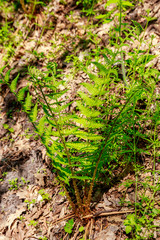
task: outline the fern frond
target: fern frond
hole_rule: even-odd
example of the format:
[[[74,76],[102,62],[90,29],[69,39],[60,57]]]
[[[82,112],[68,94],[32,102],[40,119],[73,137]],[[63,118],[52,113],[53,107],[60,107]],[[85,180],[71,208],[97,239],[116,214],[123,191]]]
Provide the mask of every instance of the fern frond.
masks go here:
[[[91,120],[88,120],[83,118],[77,117],[78,118],[73,118],[73,122],[77,123],[78,125],[83,127],[84,128],[89,128],[93,129],[104,128],[104,124],[103,123],[99,123],[95,121]]]
[[[95,99],[88,97],[88,95],[82,92],[78,92],[78,93],[83,100],[87,105],[91,107],[95,106],[98,107],[104,103],[105,102],[97,98]]]
[[[77,116],[72,114],[73,115],[69,115],[68,113],[68,115],[61,113],[60,117],[57,119],[57,122],[60,126],[68,124],[71,124],[73,118]]]
[[[32,110],[30,115],[32,122],[35,122],[37,118],[38,110],[38,105],[37,102]]]
[[[50,112],[50,110],[49,110],[47,105],[41,102],[40,103],[42,106],[44,112],[47,117],[48,122],[50,119],[48,118],[53,118],[53,117]],[[52,123],[55,124],[55,122],[56,121],[52,121]],[[50,121],[50,123],[51,123],[51,122]],[[53,123],[53,122],[54,122],[54,123]]]
[[[11,82],[10,87],[11,92],[15,92],[17,84],[18,78],[19,78],[19,74],[18,74],[15,79]]]
[[[92,109],[82,105],[81,102],[76,101],[78,102],[76,102],[78,109],[79,107],[79,109],[81,113],[82,114],[88,118],[93,117],[93,118],[98,116],[102,114],[98,111],[96,110],[93,111]]]
[[[53,167],[58,170],[59,173],[58,178],[60,177],[62,181],[69,185],[69,181],[71,177],[71,174],[68,170],[68,168],[63,168],[60,164],[53,162],[52,163]]]
[[[83,85],[93,97],[97,95],[98,89],[97,87],[96,89],[96,86],[90,83],[83,83],[80,85]]]
[[[0,75],[3,76],[3,74],[2,74],[4,70],[7,66],[6,64],[5,67],[4,65],[1,69],[0,67]]]
[[[13,68],[9,70],[8,70],[6,74],[5,73],[4,82],[8,84],[10,75],[10,73],[13,69]]]
[[[45,95],[48,97],[53,100],[54,98],[56,100],[65,94],[68,90],[63,90],[65,91],[57,92],[53,92]],[[47,87],[53,91],[53,88],[52,90],[53,87],[49,87],[49,86]],[[56,89],[55,87],[54,91]]]
[[[108,69],[102,64],[98,62],[92,62],[99,70],[101,74],[103,74],[105,77],[108,73]]]
[[[69,129],[70,128],[66,129],[68,128],[64,126],[64,129],[62,129],[62,135],[66,137],[66,136],[73,135],[77,132],[78,127],[74,127]],[[69,127],[69,126],[68,125],[68,127]]]
[[[46,118],[44,115],[39,121],[38,125],[36,126],[38,131],[37,133],[40,135],[42,135],[43,134],[45,130],[44,126],[46,122]]]
[[[102,54],[107,64],[111,65],[111,60],[104,54]]]
[[[25,100],[25,102],[23,106],[24,106],[24,110],[27,112],[29,112],[31,109],[32,101],[32,97],[29,93],[28,91],[27,96]]]
[[[28,91],[28,87],[23,87],[25,88],[20,89],[17,95],[17,99],[20,103],[24,98],[25,92]]]
[[[53,127],[50,123],[48,127],[48,123],[46,129],[45,134],[46,136],[50,136],[51,138],[52,134],[52,129]]]
[[[90,140],[97,141],[104,140],[104,137],[101,136],[96,134],[84,132],[85,131],[76,131],[75,136],[85,140]]]
[[[89,78],[94,81],[97,85],[102,85],[103,84],[102,80],[103,79],[94,74],[90,73],[88,73]]]
[[[60,164],[59,168],[61,165],[62,169],[63,169],[65,165],[66,170],[68,166],[69,168],[69,163],[67,161],[64,157],[63,155],[63,159],[58,153],[57,156],[54,156],[54,160],[53,157],[53,155],[48,154],[50,155],[51,158],[52,156],[52,160],[53,158],[52,163],[53,161],[56,166],[56,164]]]
[[[71,176],[72,179],[76,179],[84,181],[87,180],[92,180],[92,178],[87,176]]]
[[[66,104],[60,105],[57,104],[61,103],[60,104],[63,102],[57,102],[54,104],[58,105],[54,108],[51,108],[55,111],[53,112],[59,113],[63,111],[64,110],[73,103],[73,101]]]
[[[74,151],[75,150],[79,152],[79,151],[82,152],[92,152],[97,150],[98,146],[95,146],[86,142],[85,143],[81,142],[73,142],[71,143],[67,142],[66,144],[67,148]]]

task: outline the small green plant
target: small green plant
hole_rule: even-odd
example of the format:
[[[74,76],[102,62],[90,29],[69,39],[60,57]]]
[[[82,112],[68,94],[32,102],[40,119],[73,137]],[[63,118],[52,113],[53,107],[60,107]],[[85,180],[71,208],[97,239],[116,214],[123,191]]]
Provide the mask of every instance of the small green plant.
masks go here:
[[[29,222],[28,226],[32,226],[36,227],[38,223],[38,222],[34,220],[30,220],[30,224]]]
[[[40,169],[36,172],[39,173],[44,173],[46,176],[47,172],[47,169],[43,168]]]
[[[28,180],[26,181],[22,176],[21,178],[22,182],[26,185],[30,182]]]
[[[11,133],[15,132],[14,131],[14,129],[9,127],[9,125],[7,124],[3,124],[4,129],[6,129]]]
[[[32,201],[26,200],[23,202],[27,203],[27,206],[29,210],[36,202],[36,200],[34,199],[30,200]]]
[[[45,237],[40,237],[39,240],[47,240],[49,238]]]
[[[82,225],[78,230],[80,231],[78,232],[83,232],[84,231],[84,227]]]
[[[48,193],[45,193],[44,189],[41,189],[41,191],[40,189],[38,193],[41,195],[42,199],[42,201],[45,200],[49,201],[51,199]]]
[[[26,217],[20,216],[19,219],[21,221],[23,221],[25,218]]]
[[[2,175],[3,177],[7,176],[8,172],[3,172]]]
[[[64,227],[65,232],[66,232],[70,234],[72,233],[72,230],[74,226],[74,220],[72,219],[70,219],[66,224]]]
[[[11,37],[11,33],[12,29],[10,28],[9,23],[6,22],[6,23],[1,26],[0,24],[0,44],[4,46],[8,44]]]
[[[39,61],[40,60],[44,58],[45,56],[46,55],[42,52],[38,53],[38,52],[34,50],[33,53],[36,57]]]
[[[14,189],[19,190],[17,189],[23,185],[21,184],[19,184],[18,181],[19,181],[18,178],[14,178],[16,179],[9,180],[9,184],[12,186],[8,189],[10,190]],[[21,177],[21,181],[25,184],[28,184],[29,182],[30,181],[26,181],[23,177]]]
[[[128,214],[126,221],[125,219],[124,224],[126,227],[125,232],[126,230],[126,234],[128,234],[133,231],[135,230],[136,231],[140,232],[141,230],[141,225],[137,223],[136,219],[134,214],[130,214],[129,216]]]
[[[62,191],[58,193],[60,194],[58,195],[65,196],[65,191]]]
[[[39,237],[39,240],[47,240],[49,238],[45,237]]]
[[[160,186],[159,184],[160,178],[155,187],[151,179],[151,177],[147,177],[142,181],[144,182],[139,182],[137,178],[138,188],[140,189],[136,189],[135,202],[135,213],[133,214],[129,214],[124,222],[124,224],[126,227],[126,235],[130,234],[132,237],[132,239],[141,239],[139,240],[149,239],[153,237],[154,233],[155,230],[159,228],[159,226],[155,224],[160,214],[160,210],[158,206],[156,206],[156,194],[159,192]],[[154,178],[154,172],[152,172],[153,176]]]
[[[16,179],[9,180],[9,184],[12,186],[8,189],[11,190],[13,189],[18,190],[19,186],[18,183],[18,178],[14,178]]]

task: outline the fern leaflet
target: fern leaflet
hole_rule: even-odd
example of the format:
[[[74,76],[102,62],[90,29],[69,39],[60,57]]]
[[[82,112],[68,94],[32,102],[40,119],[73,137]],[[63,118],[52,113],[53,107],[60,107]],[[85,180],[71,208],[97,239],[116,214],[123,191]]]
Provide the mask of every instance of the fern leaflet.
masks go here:
[[[29,112],[31,109],[32,101],[32,97],[29,93],[28,91],[27,96],[28,97],[26,97],[24,105],[23,105],[26,112]]]
[[[15,92],[17,84],[18,78],[19,78],[19,74],[18,74],[15,79],[11,82],[10,87],[11,91],[14,92]]]

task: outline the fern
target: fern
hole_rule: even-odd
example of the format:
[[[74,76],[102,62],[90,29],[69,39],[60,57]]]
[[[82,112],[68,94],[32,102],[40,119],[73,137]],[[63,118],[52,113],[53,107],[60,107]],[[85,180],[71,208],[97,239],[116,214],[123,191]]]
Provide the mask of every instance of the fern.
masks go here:
[[[53,66],[53,70],[47,66],[49,71],[42,74],[38,72],[38,78],[36,75],[36,69],[29,68],[30,80],[35,90],[37,98],[37,103],[33,106],[32,97],[28,92],[26,97],[24,97],[28,87],[23,88],[16,94],[18,99],[22,104],[35,128],[35,132],[39,135],[43,144],[46,148],[47,154],[51,158],[53,166],[57,174],[57,177],[64,188],[68,199],[72,207],[76,214],[84,215],[90,212],[90,205],[94,184],[105,165],[111,170],[112,163],[117,161],[124,153],[124,149],[128,147],[131,148],[130,139],[127,132],[131,127],[130,120],[133,114],[133,105],[135,106],[138,100],[141,99],[146,89],[136,83],[128,88],[126,91],[123,105],[120,104],[118,99],[114,93],[111,93],[112,87],[117,80],[116,70],[112,69],[111,62],[108,61],[107,66],[94,62],[95,66],[99,68],[99,76],[89,73],[90,79],[90,83],[81,83],[86,90],[78,92],[79,98],[76,102],[76,112],[72,113],[68,112],[68,108],[72,103],[59,100],[67,91],[59,89],[63,81],[56,79],[56,72]],[[84,182],[89,190],[87,197],[78,184]],[[10,86],[13,92],[15,90],[18,77],[14,79]],[[39,116],[38,106],[42,106],[43,116]],[[84,200],[80,197],[85,195],[85,205],[84,207],[82,203]],[[128,150],[128,154],[132,154],[132,150]],[[74,189],[71,194],[71,188]],[[47,94],[45,92],[47,88]],[[138,118],[138,113],[136,117]]]

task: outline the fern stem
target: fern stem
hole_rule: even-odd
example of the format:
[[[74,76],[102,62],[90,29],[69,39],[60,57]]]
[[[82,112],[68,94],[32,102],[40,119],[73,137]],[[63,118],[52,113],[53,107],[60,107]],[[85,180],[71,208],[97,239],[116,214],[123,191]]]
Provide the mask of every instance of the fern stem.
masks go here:
[[[120,111],[115,119],[113,124],[107,136],[103,146],[100,152],[98,159],[96,163],[95,169],[93,175],[92,181],[89,189],[88,197],[86,203],[86,209],[89,209],[90,207],[91,200],[93,189],[95,179],[98,167],[100,161],[104,150],[108,141],[112,131],[115,125],[115,124],[122,112],[129,102],[131,98],[132,98],[135,93],[133,93],[128,99],[123,107]]]
[[[61,186],[63,187],[68,201],[69,201],[70,204],[74,213],[76,212],[76,207],[71,198],[68,191],[67,190],[65,185],[61,180],[60,182]]]
[[[121,56],[121,65],[123,78],[124,84],[127,88],[129,85],[127,81],[126,72],[123,58],[123,53],[121,48],[121,54],[120,52]]]

